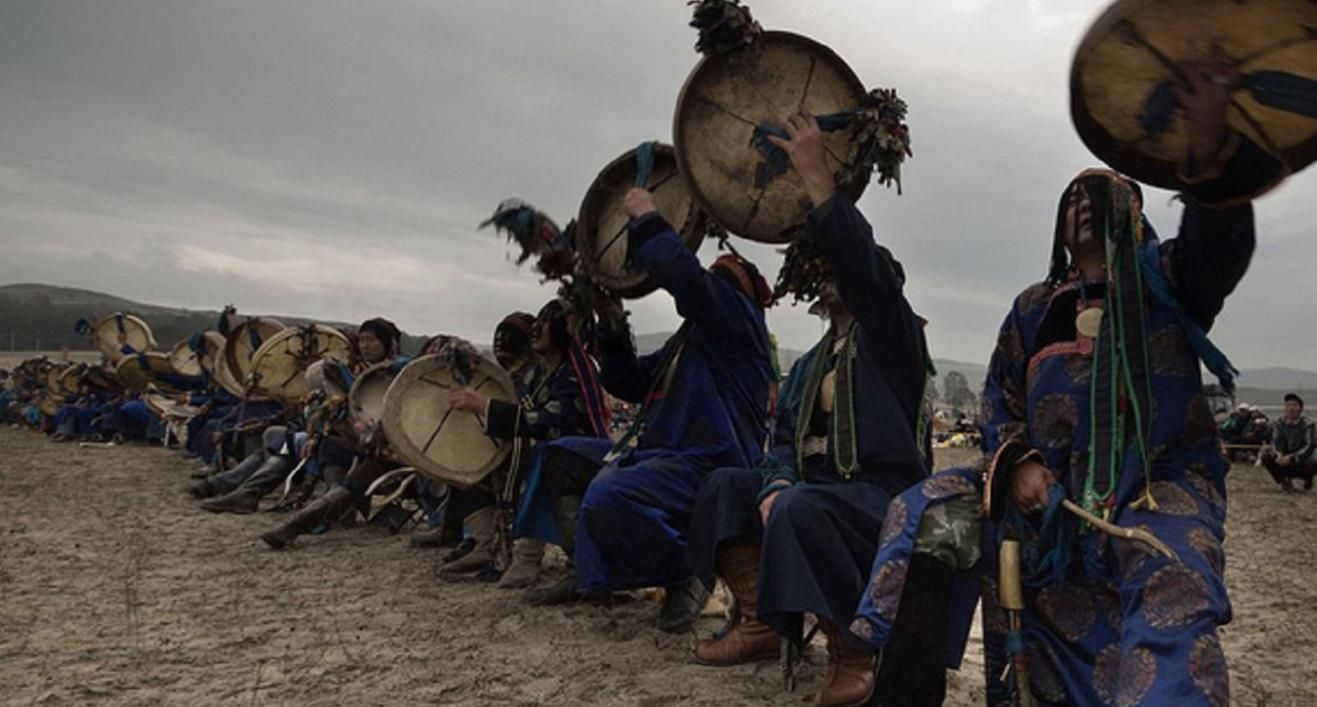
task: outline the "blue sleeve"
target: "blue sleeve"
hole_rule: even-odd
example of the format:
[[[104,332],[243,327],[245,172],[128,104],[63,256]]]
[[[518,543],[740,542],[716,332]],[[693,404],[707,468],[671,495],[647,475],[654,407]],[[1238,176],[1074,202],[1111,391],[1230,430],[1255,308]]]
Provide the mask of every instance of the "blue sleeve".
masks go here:
[[[657,286],[668,292],[674,299],[679,315],[684,319],[726,331],[729,336],[720,340],[733,341],[742,336],[750,336],[756,327],[743,301],[744,295],[733,285],[702,266],[696,256],[682,242],[671,226],[659,214],[653,213],[629,223],[629,240],[628,255],[633,268],[645,271]]]
[[[997,343],[990,360],[983,393],[981,431],[983,451],[990,460],[1002,445],[1015,441],[1029,443],[1026,389],[1026,366],[1024,343],[1017,302],[1000,329]]]
[[[1226,297],[1232,292],[1247,270],[1256,242],[1252,205],[1248,204],[1212,210],[1186,201],[1178,236],[1162,244],[1162,266],[1172,283],[1177,298],[1183,308],[1205,331],[1209,330],[1223,307]]]
[[[645,356],[637,356],[630,328],[624,324],[614,329],[601,324],[596,338],[599,355],[599,380],[603,388],[613,396],[629,403],[642,403],[652,387],[652,380],[666,346],[658,351]]]
[[[796,360],[789,373],[786,386],[782,389],[768,453],[761,460],[759,468],[763,481],[761,498],[771,485],[783,482],[795,484],[798,480],[796,441],[796,426],[805,388],[817,347]]]
[[[913,376],[926,368],[920,333],[921,326],[903,294],[903,286],[890,255],[876,245],[871,226],[847,196],[835,192],[830,199],[811,212],[809,219],[819,239],[820,247],[832,270],[844,303],[866,334],[865,343],[878,349],[879,360],[895,363],[899,370],[909,370]]]
[[[1181,305],[1205,331],[1210,329],[1226,298],[1243,277],[1255,248],[1255,224],[1250,198],[1284,176],[1284,167],[1277,159],[1238,133],[1232,133],[1215,165],[1201,168],[1189,160],[1180,174],[1186,185],[1184,191],[1185,208],[1177,237],[1162,245],[1163,271],[1167,273]]]

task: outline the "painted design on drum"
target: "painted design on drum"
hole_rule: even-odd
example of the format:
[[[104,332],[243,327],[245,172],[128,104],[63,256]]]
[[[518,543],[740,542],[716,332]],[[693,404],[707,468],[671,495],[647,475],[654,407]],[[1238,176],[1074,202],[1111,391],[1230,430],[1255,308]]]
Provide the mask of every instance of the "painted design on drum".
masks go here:
[[[1051,703],[1063,703],[1067,698],[1065,685],[1057,668],[1057,659],[1050,649],[1041,643],[1030,641],[1027,646],[1027,658],[1030,672],[1029,677],[1033,693]]]
[[[1048,585],[1040,591],[1035,601],[1035,607],[1045,622],[1069,642],[1077,642],[1092,631],[1096,618],[1095,606],[1092,597],[1082,588],[1069,583]]]
[[[1229,676],[1227,662],[1218,638],[1214,633],[1199,637],[1195,642],[1189,657],[1189,672],[1195,684],[1213,707],[1227,707],[1230,703]]]
[[[909,509],[903,497],[897,497],[888,507],[887,512],[880,535],[879,545],[880,551],[901,534],[909,519]]]
[[[928,478],[921,486],[921,491],[925,497],[931,500],[939,500],[976,491],[974,484],[969,480],[957,475],[946,475]]]
[[[1157,504],[1157,513],[1186,517],[1190,517],[1198,515],[1200,509],[1196,500],[1192,494],[1174,482],[1168,481],[1154,481],[1149,488],[1151,493]]]
[[[981,579],[981,601],[984,630],[988,632],[1004,634],[1010,629],[1007,615],[1000,605],[999,586],[996,580],[991,577],[984,575]]]
[[[1194,396],[1187,406],[1185,423],[1181,436],[1181,441],[1188,446],[1197,446],[1209,443],[1214,439],[1216,432],[1215,420],[1206,397],[1202,393]]]
[[[1182,563],[1167,564],[1149,577],[1142,590],[1142,610],[1149,625],[1158,630],[1167,631],[1177,629],[1187,625],[1210,606],[1209,588],[1203,576]]]
[[[1104,649],[1097,657],[1092,677],[1094,689],[1102,700],[1113,707],[1133,707],[1141,702],[1155,682],[1157,669],[1155,657],[1147,648],[1136,648],[1126,654],[1122,652],[1119,644],[1112,644]]]
[[[1064,393],[1052,393],[1039,400],[1034,409],[1032,429],[1038,442],[1042,445],[1051,448],[1059,448],[1067,446],[1072,442],[1075,429],[1078,423],[1079,409],[1073,397]]]
[[[890,622],[894,621],[899,607],[900,596],[908,569],[908,560],[890,560],[882,565],[874,575],[870,588],[870,598],[875,610],[884,621]]]
[[[1213,571],[1220,577],[1223,573],[1225,559],[1223,550],[1220,542],[1214,534],[1205,528],[1201,527],[1194,527],[1187,534],[1187,543],[1204,557]]]
[[[1171,324],[1151,334],[1148,343],[1153,374],[1170,377],[1183,378],[1191,378],[1198,374],[1199,364],[1188,345],[1182,330],[1177,324]]]

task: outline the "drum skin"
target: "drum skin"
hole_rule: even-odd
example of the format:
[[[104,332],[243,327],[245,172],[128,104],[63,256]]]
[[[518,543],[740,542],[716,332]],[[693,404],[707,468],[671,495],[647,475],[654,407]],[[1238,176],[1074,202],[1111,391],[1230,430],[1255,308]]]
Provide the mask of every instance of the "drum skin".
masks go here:
[[[333,328],[321,324],[286,328],[270,336],[252,356],[250,375],[255,391],[287,404],[294,404],[303,400],[309,392],[305,380],[306,368],[327,356],[343,360],[350,358],[350,343],[345,335]]]
[[[252,358],[258,347],[254,346],[248,329],[255,326],[261,344],[286,327],[280,322],[271,318],[262,317],[244,320],[231,328],[226,338],[223,354],[223,358],[233,383],[237,384],[238,390],[235,395],[242,396],[248,384],[252,366]]]
[[[183,339],[176,344],[169,353],[171,364],[175,372],[181,375],[191,377],[200,377],[203,372],[200,355],[192,351],[189,339]]]
[[[1072,119],[1083,142],[1100,160],[1137,181],[1176,191],[1186,186],[1180,172],[1187,153],[1186,120],[1174,114],[1174,97],[1168,92],[1186,65],[1211,61],[1232,67],[1239,75],[1227,114],[1227,125],[1282,161],[1281,179],[1317,160],[1317,118],[1261,102],[1251,83],[1283,74],[1308,83],[1310,92],[1317,74],[1317,1],[1299,0],[1117,0],[1099,18],[1082,39],[1072,64],[1070,82]],[[1279,178],[1254,192],[1253,197],[1275,186]]]
[[[391,448],[402,460],[430,478],[462,488],[474,486],[496,469],[507,457],[511,450],[511,441],[493,439],[484,432],[481,421],[474,413],[453,409],[449,404],[449,393],[457,384],[447,356],[430,355],[415,359],[396,376],[384,396],[383,427]],[[476,357],[469,387],[490,398],[516,404],[518,399],[510,375],[495,363],[483,357]]]
[[[764,158],[751,143],[756,125],[781,126],[788,116],[804,111],[817,116],[859,108],[867,93],[859,78],[832,50],[813,40],[789,32],[771,31],[763,33],[752,47],[728,54],[705,56],[692,71],[682,88],[674,117],[673,135],[679,169],[701,208],[729,233],[769,244],[790,242],[804,227],[811,203],[801,178],[791,169],[761,187],[756,186],[756,173]],[[853,158],[855,129],[823,134],[830,165],[836,170]],[[862,179],[850,196],[858,198],[866,185]]]
[[[173,368],[168,355],[160,352],[148,352],[124,358],[117,363],[115,370],[115,377],[126,391],[134,393],[144,393],[153,385],[158,384],[161,375],[173,374]]]
[[[116,363],[125,357],[121,349],[124,344],[128,345],[138,352],[147,352],[157,347],[149,325],[139,317],[127,314],[117,314],[102,318],[92,325],[91,332],[92,339],[99,351],[109,360]],[[120,334],[119,325],[122,320],[124,343],[119,341]]]

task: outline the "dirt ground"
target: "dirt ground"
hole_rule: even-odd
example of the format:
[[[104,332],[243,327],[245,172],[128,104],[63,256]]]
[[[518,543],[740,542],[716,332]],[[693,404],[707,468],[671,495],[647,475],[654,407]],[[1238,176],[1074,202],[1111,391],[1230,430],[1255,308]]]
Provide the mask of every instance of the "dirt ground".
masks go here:
[[[291,551],[269,552],[255,537],[277,517],[206,515],[182,491],[189,469],[176,451],[138,447],[99,449],[55,444],[38,434],[0,428],[0,686],[0,702],[7,705],[278,704],[676,704],[799,704],[817,686],[825,656],[816,643],[796,694],[783,692],[775,663],[721,670],[695,666],[688,657],[695,636],[670,636],[652,628],[657,606],[646,598],[603,607],[527,609],[516,596],[485,585],[444,585],[433,577],[435,554],[406,548],[405,538],[363,528],[300,539]],[[1232,666],[1236,705],[1317,705],[1317,612],[1317,550],[1309,540],[1317,515],[1317,495],[1282,495],[1260,470],[1239,466],[1232,475],[1228,579],[1235,606],[1235,621],[1222,632]],[[951,704],[974,704],[982,663],[976,646],[964,669],[952,675]],[[696,627],[704,635],[719,623],[710,617]]]

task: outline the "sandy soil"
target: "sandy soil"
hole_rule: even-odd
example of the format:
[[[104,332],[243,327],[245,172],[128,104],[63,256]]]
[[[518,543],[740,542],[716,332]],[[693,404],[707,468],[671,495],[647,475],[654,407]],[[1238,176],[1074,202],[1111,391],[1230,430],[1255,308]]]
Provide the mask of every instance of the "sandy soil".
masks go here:
[[[4,429],[0,431],[0,686],[0,704],[400,704],[404,703],[799,704],[817,685],[825,656],[816,644],[796,694],[784,693],[775,664],[719,670],[694,666],[688,658],[695,636],[669,636],[652,628],[656,605],[644,598],[611,606],[528,610],[515,596],[484,585],[445,585],[433,579],[434,554],[408,549],[403,538],[363,528],[299,540],[293,551],[269,552],[255,537],[275,516],[216,516],[200,512],[182,492],[187,469],[176,452],[153,448],[94,449],[52,444],[39,434]],[[1284,496],[1256,469],[1241,466],[1233,477],[1229,576],[1237,620],[1223,632],[1234,673],[1236,705],[1317,705],[1317,673],[1309,658],[1316,650],[1317,551],[1307,540],[1317,512],[1317,496]],[[961,673],[952,673],[952,704],[973,704],[981,663],[976,650]],[[718,625],[712,617],[697,626],[702,635]]]

